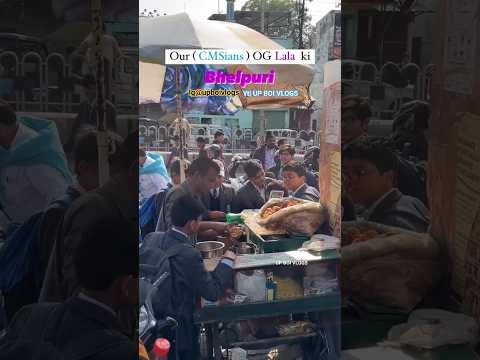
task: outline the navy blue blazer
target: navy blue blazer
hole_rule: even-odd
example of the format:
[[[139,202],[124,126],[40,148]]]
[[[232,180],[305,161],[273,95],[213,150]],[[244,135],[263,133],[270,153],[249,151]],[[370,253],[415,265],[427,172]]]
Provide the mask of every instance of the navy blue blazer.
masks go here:
[[[194,247],[192,241],[177,231],[170,229],[166,233],[158,232],[151,233],[146,237],[144,247],[158,247],[165,251],[171,247],[178,244],[188,244],[183,252],[171,259],[171,267],[172,275],[174,280],[173,287],[174,304],[179,307],[173,310],[177,313],[176,318],[179,324],[177,336],[177,345],[179,350],[188,350],[194,348],[192,343],[194,336],[194,331],[193,316],[196,305],[196,299],[200,296],[209,301],[217,301],[225,294],[225,290],[229,288],[233,288],[233,269],[224,263],[219,263],[213,273],[206,270],[199,250]],[[175,279],[182,279],[185,281],[175,281]]]

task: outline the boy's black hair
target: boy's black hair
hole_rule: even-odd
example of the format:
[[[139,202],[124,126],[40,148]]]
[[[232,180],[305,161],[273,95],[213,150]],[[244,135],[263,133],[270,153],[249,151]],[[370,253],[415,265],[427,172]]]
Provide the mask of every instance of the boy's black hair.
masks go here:
[[[188,169],[186,174],[189,176],[193,176],[197,174],[203,177],[207,175],[210,169],[214,169],[214,170],[217,174],[221,171],[220,170],[219,166],[212,160],[208,158],[204,157],[199,157],[192,162]]]
[[[353,112],[358,119],[363,122],[368,121],[372,115],[372,111],[368,99],[361,97],[357,95],[350,95],[342,98],[341,103],[341,111],[344,112],[349,110]]]
[[[295,148],[288,144],[284,144],[279,147],[279,154],[286,152],[288,152],[291,156],[295,155]]]
[[[0,124],[8,126],[14,125],[17,121],[17,118],[15,112],[11,106],[6,102],[0,99]]]
[[[388,171],[396,171],[398,164],[398,160],[396,155],[391,148],[383,140],[370,137],[362,137],[347,145],[342,152],[342,159],[363,159],[373,164],[381,174]]]
[[[202,143],[206,144],[206,142],[205,138],[201,137],[197,137],[196,142],[198,143]]]
[[[169,171],[171,175],[175,174],[176,175],[180,175],[180,160],[179,158],[175,158],[171,163],[169,169]],[[188,171],[188,169],[190,165],[190,163],[188,160],[184,160],[184,162],[186,165],[186,174]]]
[[[215,139],[221,136],[224,136],[224,132],[219,130],[217,131],[216,131],[214,135],[214,139]]]
[[[127,172],[136,162],[138,168],[139,155],[138,157],[139,150],[138,143],[139,131],[135,130],[129,134],[126,138],[117,149],[117,150],[114,154],[110,156],[110,162],[112,166],[122,172]]]
[[[298,176],[302,177],[302,176],[306,177],[307,173],[305,166],[303,166],[303,164],[297,161],[291,161],[283,166],[282,169],[283,172],[287,171],[296,173]]]
[[[261,163],[256,159],[251,159],[247,161],[246,161],[244,165],[243,165],[245,173],[246,173],[248,178],[252,178],[256,177],[259,173],[259,172],[263,171],[263,167]]]
[[[98,165],[98,156],[97,135],[97,131],[89,131],[76,140],[73,150],[73,158],[76,169],[80,161],[83,161],[91,165],[96,166]]]
[[[196,220],[203,214],[205,210],[198,200],[190,195],[183,195],[176,200],[173,204],[171,212],[171,216],[172,224],[177,227],[184,227],[189,221]]]
[[[122,276],[129,276],[138,277],[138,231],[135,226],[124,221],[118,221],[118,219],[103,219],[84,232],[81,240],[76,249],[74,257],[74,266],[81,286],[87,290],[98,291],[107,290],[113,283],[117,279]]]

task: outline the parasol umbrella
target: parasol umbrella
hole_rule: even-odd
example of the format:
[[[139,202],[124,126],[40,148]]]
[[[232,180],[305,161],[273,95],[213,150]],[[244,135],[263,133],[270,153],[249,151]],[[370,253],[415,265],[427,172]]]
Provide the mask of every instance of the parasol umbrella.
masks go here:
[[[281,45],[262,34],[241,24],[220,21],[197,19],[185,13],[153,18],[140,18],[139,33],[139,51],[140,61],[152,63],[165,64],[165,49],[173,48],[202,49],[284,49]],[[307,65],[283,64],[275,65],[247,65],[252,72],[266,73],[273,67],[276,71],[278,81],[286,84],[297,85],[309,85],[314,75],[313,67]]]
[[[219,21],[196,19],[185,13],[153,18],[140,18],[139,31],[139,49],[140,67],[146,69],[145,63],[165,65],[165,49],[177,48],[194,49],[268,49],[275,50],[284,48],[261,33],[240,24]],[[299,88],[299,96],[292,101],[292,98],[269,98],[259,99],[240,97],[243,107],[262,109],[284,107],[308,107],[311,103],[308,88],[313,78],[314,72],[313,68],[307,65],[290,64],[252,65],[242,65],[242,68],[254,73],[265,73],[274,68],[276,75],[276,83],[274,87],[285,89]],[[182,97],[180,83],[181,79],[178,65],[175,70],[177,115],[174,126],[180,130],[180,148],[184,143],[184,137],[187,130],[182,114]],[[142,93],[147,90],[147,79],[144,88],[142,72],[140,72],[140,98],[152,98]],[[224,66],[230,70],[238,69],[238,65],[234,66]],[[250,107],[248,102],[255,102]],[[183,155],[183,149],[179,152]]]
[[[281,45],[262,34],[248,27],[236,23],[198,19],[184,13],[174,15],[151,18],[141,18],[139,28],[139,55],[141,64],[145,63],[165,65],[165,49],[174,48],[197,49],[284,49]],[[249,65],[240,65],[222,66],[232,72],[239,70],[256,73],[266,73],[273,69],[276,73],[276,84],[258,88],[262,90],[298,90],[298,96],[292,97],[239,97],[244,108],[253,109],[296,108],[300,107],[305,108],[309,107],[312,102],[308,89],[314,75],[314,70],[310,65],[294,64],[280,64],[258,65],[247,64]],[[149,80],[143,80],[144,76],[140,72],[140,96],[143,96],[143,82]],[[256,89],[258,85],[249,85],[248,90]]]

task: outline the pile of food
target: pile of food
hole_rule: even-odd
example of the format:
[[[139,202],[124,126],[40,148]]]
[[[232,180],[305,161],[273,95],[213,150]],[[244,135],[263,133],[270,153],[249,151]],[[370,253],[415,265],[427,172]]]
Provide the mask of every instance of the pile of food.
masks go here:
[[[438,255],[438,244],[427,234],[423,234],[370,222],[343,222],[341,244],[342,270],[341,283],[343,296],[367,308],[376,306],[385,307],[407,312],[411,311],[438,282],[440,273]]]
[[[322,225],[326,218],[323,206],[319,203],[292,198],[284,198],[282,199],[271,199],[261,208],[257,216],[257,223],[262,226],[273,229],[281,227],[286,229],[288,233],[306,235],[310,236]]]
[[[382,235],[377,229],[371,228],[362,229],[354,226],[352,226],[342,231],[342,245],[344,246],[348,245],[362,242],[367,241],[373,239]]]
[[[265,219],[269,217],[275,213],[283,209],[294,206],[302,204],[302,202],[298,200],[292,199],[288,199],[290,200],[276,202],[272,205],[265,208],[260,213],[260,218]]]

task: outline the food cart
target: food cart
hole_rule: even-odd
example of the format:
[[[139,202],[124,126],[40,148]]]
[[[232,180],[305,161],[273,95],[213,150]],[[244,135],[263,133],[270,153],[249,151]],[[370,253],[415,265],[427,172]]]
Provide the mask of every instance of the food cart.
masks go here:
[[[261,210],[247,210],[237,217],[229,215],[228,219],[242,220],[244,226],[246,243],[255,253],[239,253],[234,264],[235,278],[235,295],[227,302],[220,301],[215,304],[204,302],[204,306],[194,314],[195,323],[205,325],[206,348],[204,356],[214,359],[221,359],[221,348],[239,348],[243,351],[273,348],[284,345],[305,344],[316,347],[312,353],[339,352],[339,321],[340,297],[338,285],[339,261],[338,238],[325,235],[311,235],[322,221],[320,218],[321,208],[320,204],[289,198],[269,200]],[[289,221],[282,220],[286,216],[300,216],[309,220],[295,229],[285,225]],[[303,328],[292,332],[282,332],[283,327],[311,326],[315,327],[310,329]],[[205,259],[207,270],[213,270],[219,260]],[[253,323],[264,323],[268,329],[258,330]],[[269,297],[269,286],[275,284],[274,296]],[[238,329],[234,332],[229,324],[234,322]],[[230,330],[230,336],[221,335]],[[309,321],[297,321],[303,317]],[[273,323],[278,331],[272,330]],[[219,330],[219,325],[223,325],[223,330]]]
[[[320,326],[314,331],[307,333],[300,333],[288,336],[275,336],[271,337],[245,340],[237,339],[224,345],[228,348],[240,347],[245,349],[263,347],[273,347],[285,344],[291,344],[317,340],[322,342],[322,351],[334,351],[332,348],[335,335],[328,332],[335,331],[335,318],[339,322],[340,296],[338,290],[327,291],[322,294],[306,295],[304,287],[304,293],[296,297],[292,296],[284,296],[272,301],[265,300],[261,301],[227,304],[204,306],[194,314],[194,322],[206,326],[207,348],[207,354],[210,359],[221,359],[221,346],[219,330],[219,324],[233,321],[237,322],[247,320],[262,319],[296,314],[315,313],[333,323],[326,330]],[[296,275],[305,273],[309,266],[331,265],[338,269],[339,259],[338,253],[325,255],[321,253],[313,254],[307,251],[298,250],[286,252],[242,255],[237,257],[234,267],[236,274],[245,271],[265,270],[276,273],[289,270]]]

